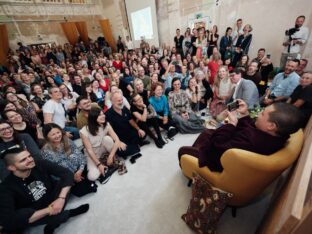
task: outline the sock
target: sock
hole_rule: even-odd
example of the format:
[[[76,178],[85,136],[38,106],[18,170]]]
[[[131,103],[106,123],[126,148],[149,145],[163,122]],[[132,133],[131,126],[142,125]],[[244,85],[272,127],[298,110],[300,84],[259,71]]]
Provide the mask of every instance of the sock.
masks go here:
[[[89,210],[89,204],[82,204],[84,205],[80,205],[79,207],[72,209],[69,210],[69,216],[72,217],[85,213]]]

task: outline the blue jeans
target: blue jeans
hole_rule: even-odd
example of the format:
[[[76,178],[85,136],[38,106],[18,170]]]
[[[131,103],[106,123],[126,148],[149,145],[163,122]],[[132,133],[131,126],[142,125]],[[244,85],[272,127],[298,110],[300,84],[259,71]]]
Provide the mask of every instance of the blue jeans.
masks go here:
[[[66,132],[70,132],[73,136],[72,140],[75,140],[80,138],[79,130],[75,127],[71,127],[66,126],[63,130]]]

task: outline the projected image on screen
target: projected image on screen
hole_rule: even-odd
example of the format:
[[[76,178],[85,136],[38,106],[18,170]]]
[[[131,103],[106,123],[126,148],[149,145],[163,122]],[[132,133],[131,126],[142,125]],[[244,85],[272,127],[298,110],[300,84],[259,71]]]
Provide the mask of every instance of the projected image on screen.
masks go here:
[[[137,11],[131,13],[131,19],[134,36],[134,39],[137,40],[141,40],[141,37],[144,37],[146,39],[153,39],[153,28],[151,12],[151,7],[148,7],[141,10]]]

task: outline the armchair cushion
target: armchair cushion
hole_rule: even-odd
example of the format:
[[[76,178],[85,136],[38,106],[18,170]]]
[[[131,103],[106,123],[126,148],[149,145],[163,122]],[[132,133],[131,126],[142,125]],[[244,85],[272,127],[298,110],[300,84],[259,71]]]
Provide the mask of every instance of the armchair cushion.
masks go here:
[[[181,218],[185,221],[190,228],[198,233],[215,233],[218,221],[223,213],[229,201],[233,194],[221,190],[217,188],[213,187],[199,175],[196,173],[194,173],[193,182],[192,197],[186,214],[183,214]]]

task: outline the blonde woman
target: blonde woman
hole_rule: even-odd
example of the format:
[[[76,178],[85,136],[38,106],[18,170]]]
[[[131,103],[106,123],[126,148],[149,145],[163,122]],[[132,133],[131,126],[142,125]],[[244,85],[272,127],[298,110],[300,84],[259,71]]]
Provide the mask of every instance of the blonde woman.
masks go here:
[[[195,46],[197,47],[196,55],[197,59],[201,59],[203,57],[207,56],[207,40],[206,40],[204,28],[203,28],[199,30],[199,34],[198,37],[195,42]]]
[[[229,76],[228,68],[225,66],[220,66],[214,81],[213,89],[214,97],[213,95],[213,100],[210,104],[210,109],[211,115],[215,117],[216,116],[226,108],[225,101],[231,96],[233,87],[231,82]]]

